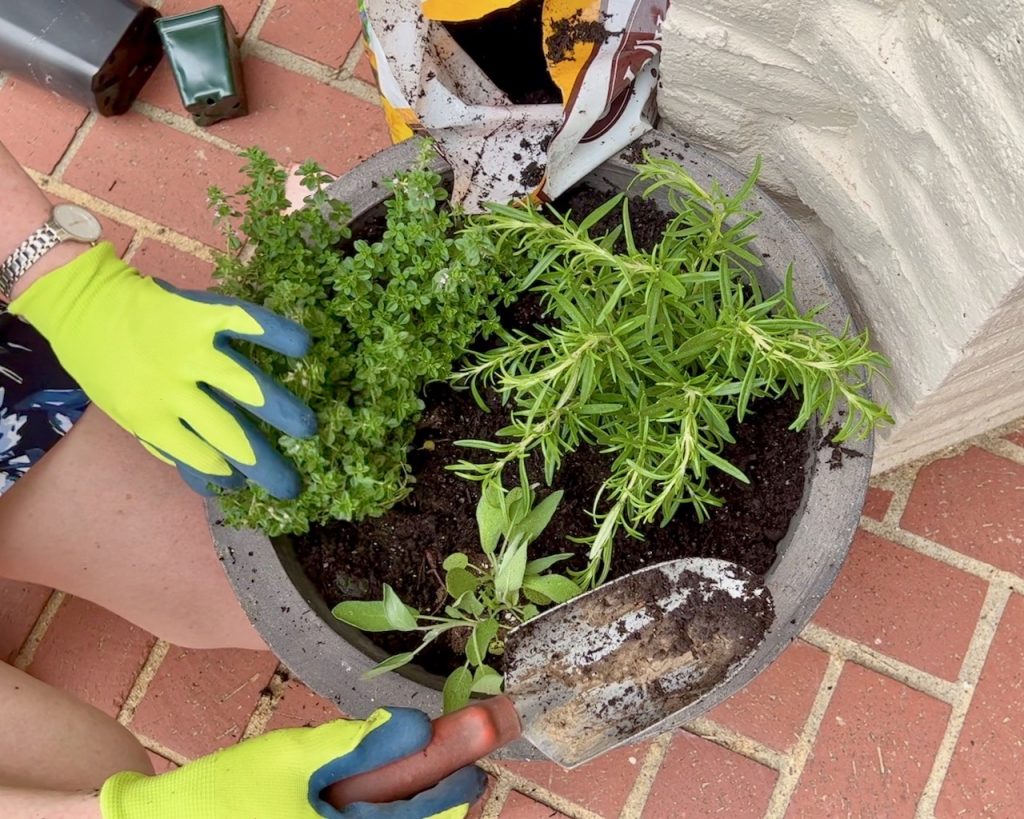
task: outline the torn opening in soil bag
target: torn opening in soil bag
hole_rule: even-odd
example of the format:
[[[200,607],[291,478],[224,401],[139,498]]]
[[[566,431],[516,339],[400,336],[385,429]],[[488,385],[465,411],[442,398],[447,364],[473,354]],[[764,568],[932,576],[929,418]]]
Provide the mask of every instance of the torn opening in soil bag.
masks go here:
[[[474,212],[486,201],[506,202],[531,195],[543,200],[554,199],[592,170],[653,127],[662,24],[670,0],[360,0],[366,42],[394,141],[399,142],[417,133],[430,135],[454,171],[453,201]]]

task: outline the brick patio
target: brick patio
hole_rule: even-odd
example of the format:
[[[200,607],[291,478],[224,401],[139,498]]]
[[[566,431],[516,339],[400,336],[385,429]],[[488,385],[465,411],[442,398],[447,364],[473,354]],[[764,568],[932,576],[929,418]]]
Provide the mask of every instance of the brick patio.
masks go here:
[[[483,816],[509,819],[637,817],[1016,817],[1024,810],[1024,442],[1024,422],[875,479],[849,559],[832,593],[799,640],[757,681],[685,732],[615,752],[571,773],[541,762],[487,765],[495,780]],[[55,198],[84,204],[104,217],[104,228],[125,257],[147,272],[188,287],[209,283],[211,250],[219,245],[204,203],[209,183],[233,188],[238,179],[238,149],[257,142],[282,162],[314,157],[339,174],[388,143],[359,36],[353,0],[228,0],[224,4],[241,33],[251,115],[201,131],[185,115],[164,64],[129,115],[107,121],[12,77],[0,78],[0,138]],[[0,656],[114,715],[140,737],[160,771],[271,728],[318,723],[337,714],[332,707],[285,673],[271,655],[244,651],[188,651],[161,641],[89,603],[49,590],[0,580]],[[209,2],[164,0],[165,14],[203,7]]]

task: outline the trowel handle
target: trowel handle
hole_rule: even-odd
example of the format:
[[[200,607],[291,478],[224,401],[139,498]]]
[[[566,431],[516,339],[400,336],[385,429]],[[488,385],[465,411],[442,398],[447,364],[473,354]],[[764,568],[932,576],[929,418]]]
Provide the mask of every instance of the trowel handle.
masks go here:
[[[504,695],[473,702],[459,710],[434,720],[432,738],[426,747],[418,752],[376,769],[339,781],[326,789],[324,799],[338,810],[355,802],[385,803],[410,798],[434,785],[452,773],[480,759],[521,736],[521,723],[511,699]]]

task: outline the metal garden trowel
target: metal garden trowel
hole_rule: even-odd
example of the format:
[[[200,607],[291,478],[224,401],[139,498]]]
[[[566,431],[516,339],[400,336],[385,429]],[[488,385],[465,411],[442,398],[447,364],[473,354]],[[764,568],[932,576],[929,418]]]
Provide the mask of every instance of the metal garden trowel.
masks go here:
[[[572,768],[625,743],[657,725],[722,682],[760,644],[774,617],[771,595],[756,576],[734,563],[710,558],[687,558],[647,567],[551,609],[510,633],[505,650],[506,679],[504,695],[476,701],[433,722],[433,737],[425,750],[383,767],[336,783],[326,790],[326,800],[339,808],[357,801],[385,802],[408,798],[440,781],[444,777],[522,736],[562,767]]]

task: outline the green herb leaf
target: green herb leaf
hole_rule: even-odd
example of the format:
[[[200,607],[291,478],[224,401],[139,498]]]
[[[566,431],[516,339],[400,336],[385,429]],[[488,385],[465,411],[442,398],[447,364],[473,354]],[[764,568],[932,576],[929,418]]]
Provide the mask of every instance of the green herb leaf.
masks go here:
[[[499,626],[497,620],[491,618],[476,625],[466,645],[466,656],[471,664],[476,665],[483,663],[488,653],[490,644],[497,634]]]
[[[480,664],[475,670],[473,675],[472,692],[491,696],[495,696],[501,694],[503,690],[503,677],[493,668],[484,664]]]
[[[522,542],[512,544],[503,556],[496,569],[494,583],[497,596],[502,600],[510,602],[522,587],[527,559],[527,544]]]
[[[394,630],[405,631],[416,630],[419,613],[414,609],[405,605],[394,591],[388,584],[384,584],[383,591],[384,615]]]
[[[444,713],[450,713],[468,704],[473,684],[473,675],[467,667],[463,666],[454,670],[447,678],[443,688],[443,707]]]
[[[398,668],[410,662],[415,656],[415,652],[407,652],[394,655],[381,662],[362,675],[363,679],[371,679]]]
[[[480,579],[475,575],[465,569],[457,568],[453,568],[447,572],[445,580],[448,593],[454,598],[458,598],[465,593],[475,591],[478,587],[480,583]]]
[[[383,632],[396,629],[387,614],[385,605],[383,601],[344,601],[333,608],[332,613],[338,619],[363,631],[370,632]],[[415,609],[407,606],[407,613],[413,620],[413,627],[418,613]]]
[[[563,603],[581,594],[582,590],[577,584],[567,577],[552,574],[543,576],[527,575],[523,583],[524,588],[543,595],[549,599],[545,602]]]
[[[469,559],[464,553],[456,552],[446,557],[441,566],[446,570],[457,569],[463,569],[467,567],[469,563]]]
[[[528,543],[536,540],[550,522],[564,494],[561,489],[550,494],[525,515],[519,523],[515,525],[509,533],[509,538],[522,537]]]

